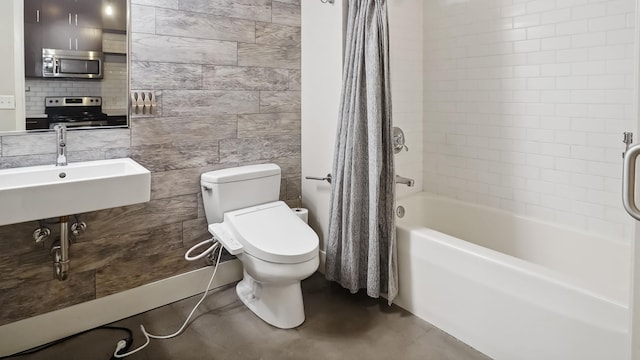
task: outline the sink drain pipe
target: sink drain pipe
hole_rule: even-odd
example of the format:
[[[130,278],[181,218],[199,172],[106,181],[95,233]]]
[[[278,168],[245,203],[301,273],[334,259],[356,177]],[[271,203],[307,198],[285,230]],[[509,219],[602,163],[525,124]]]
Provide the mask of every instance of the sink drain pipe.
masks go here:
[[[59,245],[53,247],[52,249],[54,260],[54,275],[57,280],[63,281],[67,279],[70,267],[69,250],[70,245],[69,234],[68,216],[62,216],[60,219],[60,238]]]
[[[86,223],[80,220],[78,215],[73,215],[75,222],[69,227],[69,215],[59,217],[57,222],[49,222],[45,219],[39,221],[39,227],[33,233],[33,238],[36,244],[44,243],[51,235],[51,231],[48,226],[52,224],[60,224],[60,238],[52,244],[50,252],[53,258],[54,278],[60,281],[68,280],[70,269],[70,257],[69,255],[71,243],[70,233],[76,237],[84,233],[87,227]]]

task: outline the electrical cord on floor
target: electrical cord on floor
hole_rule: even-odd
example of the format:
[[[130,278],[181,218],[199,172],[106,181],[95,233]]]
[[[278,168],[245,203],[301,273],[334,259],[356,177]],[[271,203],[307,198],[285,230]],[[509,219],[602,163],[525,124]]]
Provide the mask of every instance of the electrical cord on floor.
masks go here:
[[[140,328],[146,340],[144,344],[133,350],[127,352],[130,345],[124,340],[119,341],[114,352],[112,359],[119,359],[133,354],[143,349],[150,344],[150,339],[169,339],[177,336],[181,334],[188,324],[195,311],[204,300],[209,293],[209,289],[215,277],[220,261],[223,248],[220,243],[216,241],[213,238],[196,245],[189,250],[185,256],[189,260],[194,259],[199,259],[206,255],[213,254],[217,247],[219,249],[213,272],[208,284],[202,297],[192,310],[180,328],[175,332],[169,335],[155,335],[148,332],[141,323]],[[192,250],[208,242],[213,242],[212,246],[200,255],[195,257],[190,257],[189,254]]]
[[[33,354],[43,350],[51,347],[58,344],[69,340],[90,332],[101,330],[110,330],[123,331],[127,333],[127,338],[122,340],[123,343],[131,345],[133,341],[133,335],[131,330],[127,328],[114,326],[103,326],[91,329],[83,331],[79,333],[71,335],[37,347],[20,352],[7,356],[0,357],[0,360],[13,358]]]
[[[111,359],[112,360],[125,357],[134,353],[146,347],[150,343],[150,338],[159,339],[168,339],[179,335],[184,329],[200,304],[202,303],[209,292],[209,288],[213,281],[220,261],[223,248],[220,243],[211,238],[192,247],[185,255],[185,259],[189,261],[199,260],[207,256],[213,256],[215,250],[219,248],[217,258],[213,272],[203,296],[193,309],[186,320],[178,331],[173,334],[164,336],[154,335],[147,332],[142,324],[141,329],[146,339],[146,343],[131,352],[127,352],[133,343],[133,335],[131,330],[127,328],[115,326],[103,326],[87,330],[44,344],[37,347],[6,356],[0,357],[0,360],[3,360],[33,354],[56,345],[87,333],[103,329],[123,331],[127,333],[127,338],[118,341],[116,349]],[[190,253],[197,248],[209,243],[213,244],[198,256],[190,256]]]

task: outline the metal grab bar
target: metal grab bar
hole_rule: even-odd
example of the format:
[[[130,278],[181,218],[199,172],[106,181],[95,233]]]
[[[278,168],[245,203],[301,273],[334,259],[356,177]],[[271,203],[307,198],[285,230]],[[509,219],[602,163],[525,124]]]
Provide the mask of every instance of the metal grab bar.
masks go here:
[[[640,211],[635,202],[635,187],[636,163],[637,159],[640,154],[640,145],[638,144],[631,146],[624,154],[623,167],[622,192],[624,209],[634,218],[640,221]]]
[[[414,179],[407,178],[397,175],[395,177],[395,183],[398,184],[403,184],[408,186],[409,187],[413,187],[415,183]],[[325,177],[321,177],[305,176],[305,179],[310,180],[326,181],[329,183],[333,182],[332,181],[332,175],[328,173]]]
[[[326,181],[331,184],[332,180],[332,176],[329,172],[325,177],[320,177],[306,176],[305,179],[311,180]]]

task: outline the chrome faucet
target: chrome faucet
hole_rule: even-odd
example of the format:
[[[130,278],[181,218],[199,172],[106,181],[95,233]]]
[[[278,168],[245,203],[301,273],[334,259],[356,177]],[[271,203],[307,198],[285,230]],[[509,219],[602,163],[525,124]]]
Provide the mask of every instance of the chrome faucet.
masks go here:
[[[395,183],[398,184],[403,184],[408,186],[409,187],[413,187],[415,184],[415,180],[413,179],[407,178],[397,175],[395,177]]]
[[[53,127],[56,132],[57,155],[56,162],[56,166],[66,166],[67,164],[66,147],[67,143],[66,136],[66,126],[62,124],[57,124]]]

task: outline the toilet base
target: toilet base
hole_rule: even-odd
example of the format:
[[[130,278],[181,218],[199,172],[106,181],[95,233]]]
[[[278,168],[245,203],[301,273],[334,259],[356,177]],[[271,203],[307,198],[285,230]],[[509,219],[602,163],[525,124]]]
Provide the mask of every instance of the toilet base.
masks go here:
[[[264,321],[276,327],[284,329],[288,329],[296,327],[302,324],[305,319],[304,309],[300,281],[296,281],[284,284],[268,283],[260,282],[251,277],[245,270],[244,277],[236,286],[236,292],[243,303],[254,313]]]

